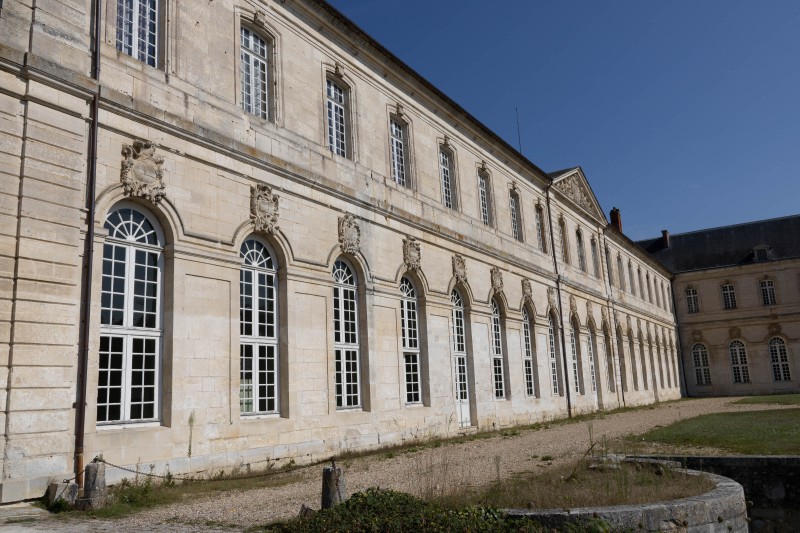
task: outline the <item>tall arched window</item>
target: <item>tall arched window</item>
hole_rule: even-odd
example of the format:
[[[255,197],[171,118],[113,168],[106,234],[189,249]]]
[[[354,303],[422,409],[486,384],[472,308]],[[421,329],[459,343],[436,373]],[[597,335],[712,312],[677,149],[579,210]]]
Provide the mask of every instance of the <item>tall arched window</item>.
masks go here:
[[[279,412],[278,394],[279,364],[278,331],[278,291],[276,273],[276,266],[268,249],[260,242],[254,239],[248,239],[241,245],[240,254],[243,263],[240,272],[240,413],[246,414]]]
[[[587,329],[587,356],[589,365],[591,390],[593,392],[597,392],[596,379],[595,349],[594,331],[590,324]]]
[[[746,383],[750,382],[746,350],[744,343],[738,340],[735,340],[731,342],[729,347],[734,380],[734,383]]]
[[[269,77],[269,46],[268,42],[248,28],[241,26],[241,48],[240,53],[242,106],[245,111],[264,119],[269,119],[270,82]]]
[[[403,345],[406,394],[406,404],[422,403],[421,386],[420,352],[418,306],[416,291],[411,281],[407,278],[403,277],[400,284],[401,300],[401,324]]]
[[[635,342],[632,330],[628,330],[628,335],[629,347],[631,362],[631,366],[634,390],[640,390],[638,374],[638,361],[641,357],[637,357],[635,346]],[[643,354],[639,354],[640,356]]]
[[[791,381],[789,362],[785,342],[782,338],[776,337],[769,340],[769,348],[773,372],[773,377],[774,381]]]
[[[582,367],[580,359],[579,342],[579,327],[574,321],[571,325],[570,338],[570,343],[572,363],[573,381],[574,392],[579,395],[583,394],[582,379]]]
[[[692,353],[695,370],[696,384],[699,385],[710,385],[711,383],[710,371],[707,347],[702,343],[697,343],[692,346]]]
[[[582,233],[580,230],[576,230],[576,244],[578,259],[578,265],[581,270],[585,272],[587,271],[584,243]]]
[[[455,393],[460,427],[471,426],[471,417],[469,401],[469,384],[467,353],[465,316],[463,300],[459,292],[454,289],[451,293],[452,317],[452,326],[451,339],[455,379]]]
[[[357,279],[351,267],[341,260],[337,260],[334,265],[332,274],[334,283],[333,296],[334,312],[333,316],[334,334],[336,402],[338,408],[361,407],[360,364],[360,355],[358,315]]]
[[[524,367],[523,366],[526,389],[526,395],[535,397],[539,396],[537,375],[535,373],[537,368],[535,358],[533,340],[533,325],[530,314],[527,307],[523,307],[522,311],[523,325],[522,323],[524,347],[523,359]]]
[[[645,390],[649,390],[649,381],[646,369],[646,365],[647,355],[645,349],[644,338],[643,334],[641,330],[639,330],[639,346],[640,358],[642,366],[642,382]]]
[[[553,316],[549,314],[548,319],[548,345],[550,362],[551,378],[551,389],[553,395],[559,395],[559,388],[558,353],[556,338],[556,325],[555,327]]]
[[[99,349],[97,403],[97,424],[107,423],[158,420],[160,407],[160,374],[161,370],[163,241],[155,227],[145,214],[133,208],[122,207],[113,211],[107,216],[104,226],[109,233],[103,248],[100,344]]]
[[[616,392],[616,373],[613,360],[612,342],[610,332],[605,324],[603,328],[605,355],[604,359],[605,363],[606,377],[609,392]]]
[[[501,399],[506,397],[505,388],[504,359],[503,352],[502,337],[503,329],[500,308],[497,302],[493,299],[491,303],[492,311],[492,359],[493,373],[494,395],[495,399]]]
[[[620,326],[617,330],[617,342],[620,376],[622,391],[624,392],[628,392],[627,369],[627,363],[625,353],[625,348],[623,340],[623,333]]]

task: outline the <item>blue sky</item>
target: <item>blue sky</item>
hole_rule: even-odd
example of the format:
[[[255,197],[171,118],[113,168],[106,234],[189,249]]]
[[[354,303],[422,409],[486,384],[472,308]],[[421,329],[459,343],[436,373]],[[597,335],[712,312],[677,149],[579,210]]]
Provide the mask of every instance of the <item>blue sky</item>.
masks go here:
[[[513,146],[517,146],[515,107],[519,109],[523,153],[546,172],[577,165],[582,166],[606,214],[614,206],[621,208],[625,233],[634,240],[659,235],[662,228],[674,233],[800,213],[800,0],[514,0],[491,2],[472,0],[404,0],[333,0],[331,4]]]

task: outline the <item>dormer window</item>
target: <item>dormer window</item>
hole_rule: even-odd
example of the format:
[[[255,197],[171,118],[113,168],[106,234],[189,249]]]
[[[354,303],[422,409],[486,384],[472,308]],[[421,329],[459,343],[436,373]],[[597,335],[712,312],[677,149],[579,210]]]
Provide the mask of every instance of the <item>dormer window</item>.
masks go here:
[[[768,246],[763,245],[757,247],[753,249],[753,260],[756,262],[761,262],[769,260],[769,252],[770,250]]]

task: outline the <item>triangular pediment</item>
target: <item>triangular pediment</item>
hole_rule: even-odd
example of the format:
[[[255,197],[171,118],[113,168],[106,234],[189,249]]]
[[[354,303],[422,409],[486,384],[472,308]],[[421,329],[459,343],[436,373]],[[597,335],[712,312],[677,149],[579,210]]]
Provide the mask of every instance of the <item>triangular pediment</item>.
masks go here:
[[[572,203],[591,217],[604,224],[608,223],[603,211],[599,204],[587,180],[580,167],[573,168],[549,174],[553,179],[553,186]]]

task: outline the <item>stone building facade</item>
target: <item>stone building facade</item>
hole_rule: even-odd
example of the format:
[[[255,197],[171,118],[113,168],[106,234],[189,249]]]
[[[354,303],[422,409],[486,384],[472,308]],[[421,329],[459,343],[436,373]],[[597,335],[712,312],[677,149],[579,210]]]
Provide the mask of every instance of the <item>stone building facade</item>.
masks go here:
[[[744,395],[799,392],[800,364],[797,359],[800,348],[800,241],[800,215],[672,235],[665,231],[661,237],[641,242],[642,247],[674,273],[673,285],[687,393],[691,396]]]
[[[2,502],[40,496],[49,479],[69,477],[96,454],[119,466],[154,465],[155,471],[179,473],[290,459],[300,462],[419,437],[493,428],[679,397],[675,320],[668,300],[670,273],[607,221],[580,167],[547,175],[327,4],[319,0],[183,2],[176,0],[3,0],[0,15],[0,349],[2,360]],[[126,473],[110,469],[111,480]]]

